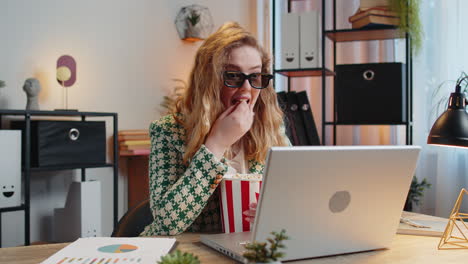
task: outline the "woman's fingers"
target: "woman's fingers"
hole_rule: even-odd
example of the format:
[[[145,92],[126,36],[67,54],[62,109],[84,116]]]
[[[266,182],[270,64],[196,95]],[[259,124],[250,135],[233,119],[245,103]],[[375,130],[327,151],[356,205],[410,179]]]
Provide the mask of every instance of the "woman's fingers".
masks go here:
[[[243,212],[243,215],[251,217],[254,217],[256,213],[256,211],[252,210],[247,210]]]
[[[238,105],[239,104],[234,104],[236,105],[232,105],[230,106],[223,112],[221,114],[218,118],[218,119],[223,118],[229,115],[235,110]]]
[[[254,224],[254,219],[256,218],[253,217],[245,217],[244,219],[248,222],[252,224],[253,222]]]
[[[223,112],[222,112],[213,125],[213,126],[205,141],[205,145],[214,153],[216,157],[220,158],[226,149],[237,141],[248,132],[252,125],[253,121],[253,114],[247,102],[242,101],[229,107]]]

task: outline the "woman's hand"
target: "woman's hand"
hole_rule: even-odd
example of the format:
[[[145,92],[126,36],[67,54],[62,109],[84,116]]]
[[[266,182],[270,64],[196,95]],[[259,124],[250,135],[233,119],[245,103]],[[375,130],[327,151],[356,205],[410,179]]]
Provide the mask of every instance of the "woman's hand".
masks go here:
[[[247,217],[243,218],[252,225],[254,222],[255,217],[257,208],[257,203],[255,202],[249,204],[249,210],[244,211],[243,214],[243,215]]]
[[[254,116],[253,110],[253,106],[250,106],[246,101],[242,101],[229,107],[218,117],[210,131],[205,142],[205,146],[219,159],[221,159],[225,151],[249,131],[252,125]]]

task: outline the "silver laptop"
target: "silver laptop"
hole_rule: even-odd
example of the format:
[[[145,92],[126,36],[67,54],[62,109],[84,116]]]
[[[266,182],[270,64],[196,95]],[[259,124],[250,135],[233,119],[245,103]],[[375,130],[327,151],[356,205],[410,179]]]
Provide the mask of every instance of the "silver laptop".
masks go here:
[[[281,261],[294,260],[387,248],[395,235],[404,204],[415,169],[420,148],[416,146],[312,146],[308,147],[272,147],[267,157],[263,183],[254,224],[252,232],[202,235],[201,242],[241,262],[246,261],[242,256],[245,243],[249,241],[265,241],[272,231],[285,230],[290,239],[286,241],[285,257]]]

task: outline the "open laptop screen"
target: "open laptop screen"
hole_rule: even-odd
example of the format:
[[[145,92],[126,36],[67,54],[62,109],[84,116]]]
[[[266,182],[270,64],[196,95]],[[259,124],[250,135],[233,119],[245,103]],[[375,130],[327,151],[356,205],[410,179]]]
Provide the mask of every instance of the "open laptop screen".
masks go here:
[[[306,147],[274,147],[270,149],[266,162],[266,167],[254,225],[252,233],[240,233],[201,235],[201,242],[237,260],[242,261],[243,244],[248,240],[265,241],[272,231],[278,231],[285,229],[290,239],[286,241],[285,257],[281,260],[293,260],[386,248],[394,237],[414,172],[420,150],[418,146],[310,146]]]
[[[270,150],[253,231],[253,240],[264,241],[274,231],[286,230],[291,239],[285,243],[288,249],[285,260],[306,258],[376,249],[388,247],[395,233],[410,184],[415,169],[420,148],[413,146],[312,146],[308,147],[275,147]]]

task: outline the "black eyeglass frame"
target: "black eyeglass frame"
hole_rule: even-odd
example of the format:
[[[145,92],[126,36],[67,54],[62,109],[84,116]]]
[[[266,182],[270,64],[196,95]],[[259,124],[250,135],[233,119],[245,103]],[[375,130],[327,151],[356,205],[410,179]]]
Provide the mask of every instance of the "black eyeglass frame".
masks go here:
[[[231,88],[240,88],[244,83],[246,79],[247,79],[252,88],[259,89],[264,89],[268,87],[270,83],[270,81],[275,78],[272,74],[264,73],[252,73],[248,75],[240,71],[224,71],[223,73],[223,77],[224,85]],[[240,74],[241,77],[242,75],[242,81],[239,81],[239,85],[234,85],[228,84],[226,80],[226,75],[229,73],[235,73]],[[259,75],[259,74],[268,78],[268,80],[266,86],[262,87],[263,86],[257,86],[253,85],[251,78],[255,75]]]

